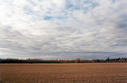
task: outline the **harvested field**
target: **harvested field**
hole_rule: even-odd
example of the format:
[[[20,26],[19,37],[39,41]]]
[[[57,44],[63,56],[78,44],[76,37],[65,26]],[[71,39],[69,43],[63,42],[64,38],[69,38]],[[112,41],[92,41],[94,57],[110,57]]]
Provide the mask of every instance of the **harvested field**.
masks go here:
[[[0,64],[0,83],[127,83],[127,63],[69,63],[67,64]]]

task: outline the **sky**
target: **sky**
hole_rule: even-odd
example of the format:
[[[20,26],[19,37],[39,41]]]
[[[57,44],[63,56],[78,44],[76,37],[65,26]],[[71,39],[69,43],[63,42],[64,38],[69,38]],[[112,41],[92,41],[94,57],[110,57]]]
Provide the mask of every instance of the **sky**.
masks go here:
[[[91,59],[111,57],[127,57],[127,1],[125,0],[0,0],[0,58],[30,58],[53,59],[72,59],[76,58],[87,59]]]

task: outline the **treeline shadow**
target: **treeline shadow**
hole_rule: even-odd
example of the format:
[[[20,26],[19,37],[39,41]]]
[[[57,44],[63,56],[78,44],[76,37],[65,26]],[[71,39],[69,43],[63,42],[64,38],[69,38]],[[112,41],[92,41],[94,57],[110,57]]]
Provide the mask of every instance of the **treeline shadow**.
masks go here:
[[[77,58],[78,59],[67,60],[63,59],[65,60],[50,60],[36,59],[16,59],[10,58],[12,59],[0,59],[0,63],[32,63],[30,64],[35,63],[102,63],[115,62],[127,62],[127,58],[114,58],[100,59],[88,60]]]

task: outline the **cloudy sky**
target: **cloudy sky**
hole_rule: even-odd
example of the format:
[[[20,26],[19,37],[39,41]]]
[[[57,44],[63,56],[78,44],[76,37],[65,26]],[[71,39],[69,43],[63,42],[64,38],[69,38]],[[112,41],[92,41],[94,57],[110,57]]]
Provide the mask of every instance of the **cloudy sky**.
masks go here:
[[[0,0],[0,58],[32,58],[55,59],[71,59],[75,58],[92,59],[96,58],[117,57],[127,57],[127,1],[125,0]]]

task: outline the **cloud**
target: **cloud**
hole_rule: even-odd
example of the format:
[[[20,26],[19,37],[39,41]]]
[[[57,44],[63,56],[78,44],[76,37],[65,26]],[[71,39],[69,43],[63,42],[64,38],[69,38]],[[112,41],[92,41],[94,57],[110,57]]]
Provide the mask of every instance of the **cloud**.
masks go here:
[[[127,56],[126,55],[127,45],[126,40],[127,42],[127,36],[126,38],[127,32],[126,33],[127,27],[127,9],[126,11],[127,4],[126,0],[77,0],[41,0],[24,0],[20,1],[16,0],[0,0],[0,12],[1,10],[0,17],[0,57],[17,57],[21,58],[26,57],[53,58],[60,58],[71,57],[69,58],[79,57],[83,58],[84,57],[89,58],[89,59],[98,57],[97,55],[102,58],[108,55],[112,57],[113,56],[117,56],[119,57],[123,55]]]

